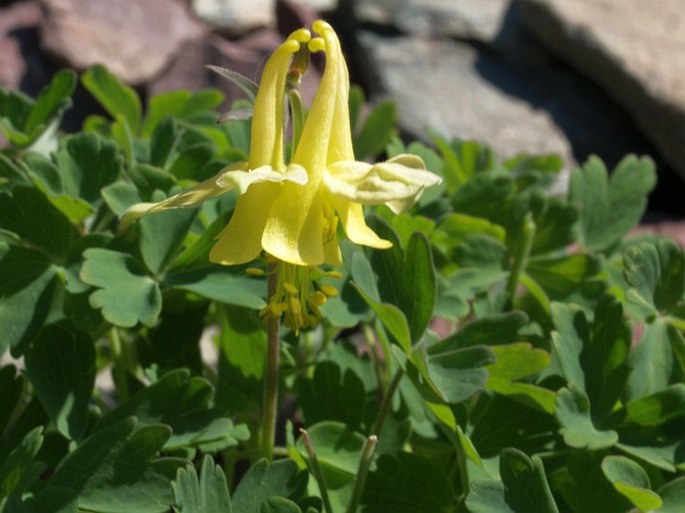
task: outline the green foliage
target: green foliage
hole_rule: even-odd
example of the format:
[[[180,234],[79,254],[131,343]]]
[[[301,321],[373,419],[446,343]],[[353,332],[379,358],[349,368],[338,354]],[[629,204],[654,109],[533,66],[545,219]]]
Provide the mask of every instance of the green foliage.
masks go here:
[[[320,308],[324,318],[316,329],[281,335],[281,424],[275,461],[258,460],[267,338],[260,312],[267,304],[266,278],[246,275],[245,268],[209,264],[208,252],[234,210],[236,197],[229,193],[193,209],[178,209],[144,217],[124,235],[117,232],[117,219],[132,203],[159,201],[210,177],[248,154],[251,134],[247,119],[216,123],[223,96],[217,91],[171,91],[142,101],[137,92],[99,65],[81,75],[81,83],[107,114],[88,117],[77,134],[60,133],[61,116],[70,105],[77,78],[71,70],[57,73],[36,99],[0,89],[0,131],[7,144],[0,149],[0,328],[0,512],[243,513],[349,511],[516,513],[627,513],[638,510],[673,513],[685,510],[685,455],[682,431],[685,420],[685,254],[672,240],[648,236],[631,239],[630,231],[643,215],[656,175],[651,159],[628,156],[610,172],[596,156],[570,174],[570,189],[564,196],[549,193],[564,165],[555,155],[522,155],[503,161],[486,145],[428,134],[430,144],[399,140],[395,107],[385,102],[366,111],[362,91],[354,88],[349,95],[354,146],[358,159],[417,153],[444,183],[424,192],[414,210],[396,216],[384,206],[374,207],[367,223],[393,247],[375,251],[342,241],[343,266],[320,280],[340,291]],[[316,459],[293,426],[306,428]],[[255,85],[229,74],[252,95]]]

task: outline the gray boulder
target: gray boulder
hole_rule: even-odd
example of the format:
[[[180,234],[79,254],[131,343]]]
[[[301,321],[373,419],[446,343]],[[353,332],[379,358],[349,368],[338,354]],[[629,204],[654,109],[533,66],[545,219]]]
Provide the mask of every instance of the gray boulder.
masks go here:
[[[354,0],[354,6],[360,21],[369,22],[384,25],[392,25],[404,32],[414,34],[449,36],[490,41],[497,34],[511,0]]]
[[[640,0],[517,0],[523,22],[550,49],[600,85],[632,115],[638,125],[663,156],[681,175],[685,178],[685,10],[682,0],[661,0],[650,2]]]
[[[482,56],[471,46],[448,40],[429,40],[403,37],[385,38],[362,32],[361,42],[366,49],[386,96],[396,102],[402,127],[416,136],[423,136],[427,127],[447,136],[485,141],[502,156],[511,156],[520,153],[558,153],[569,163],[573,162],[570,144],[546,111],[533,108],[529,102],[506,93],[486,79],[479,71],[487,57]]]

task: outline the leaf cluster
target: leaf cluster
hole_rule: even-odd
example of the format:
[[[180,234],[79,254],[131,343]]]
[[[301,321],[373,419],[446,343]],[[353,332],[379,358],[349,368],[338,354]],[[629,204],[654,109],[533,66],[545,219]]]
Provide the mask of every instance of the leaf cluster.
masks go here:
[[[683,428],[685,421],[685,255],[670,239],[629,235],[642,216],[657,176],[651,159],[628,156],[610,172],[596,156],[568,174],[568,192],[553,193],[565,170],[557,155],[523,155],[503,161],[484,144],[428,134],[428,142],[406,144],[397,138],[394,106],[385,103],[362,116],[363,94],[353,88],[350,101],[355,150],[359,158],[413,152],[444,179],[442,186],[426,191],[412,212],[396,216],[378,206],[367,221],[393,248],[375,252],[343,243],[343,278],[325,278],[341,292],[322,307],[324,321],[316,330],[282,336],[282,434],[276,462],[257,459],[266,337],[258,311],[266,304],[264,280],[246,276],[244,268],[210,265],[207,252],[234,209],[235,197],[227,194],[193,210],[170,211],[145,217],[124,236],[116,235],[117,217],[133,202],[161,200],[246,157],[250,143],[249,119],[216,124],[223,97],[218,91],[175,91],[154,96],[146,102],[100,65],[85,72],[79,80],[107,114],[88,117],[77,134],[58,130],[78,80],[74,72],[60,71],[36,99],[0,89],[0,132],[8,143],[0,152],[0,350],[5,356],[0,372],[0,512],[179,512],[183,513],[363,511],[367,512],[575,513],[685,510]],[[370,456],[369,437],[379,440]],[[309,442],[297,433],[305,426]]]

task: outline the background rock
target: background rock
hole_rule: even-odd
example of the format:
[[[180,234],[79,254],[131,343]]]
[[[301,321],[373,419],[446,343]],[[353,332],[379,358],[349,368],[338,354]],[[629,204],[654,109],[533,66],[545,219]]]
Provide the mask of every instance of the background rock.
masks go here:
[[[632,114],[638,124],[674,168],[685,178],[685,10],[682,0],[660,0],[656,3],[637,0],[518,0],[523,21],[548,47],[600,85]]]
[[[114,73],[127,82],[136,84],[152,79],[166,67],[185,41],[198,37],[201,32],[200,25],[191,18],[182,4],[175,0],[147,0],[143,2],[136,0],[44,0],[45,16],[41,34],[43,46],[48,52],[80,70],[102,62]]]
[[[215,27],[227,30],[233,33],[242,33],[249,30],[274,24],[274,0],[252,0],[248,1],[232,0],[192,0],[192,8],[198,17]]]
[[[570,145],[545,112],[533,108],[526,102],[504,94],[481,76],[476,69],[477,61],[481,58],[473,48],[453,41],[436,41],[402,37],[387,39],[366,33],[361,36],[362,43],[366,46],[388,96],[396,102],[402,126],[416,136],[423,135],[428,127],[442,134],[486,141],[501,155],[508,156],[525,151],[535,153],[559,153],[568,161],[573,161]]]
[[[38,36],[38,28],[42,19],[41,7],[36,3],[30,2],[14,3],[0,10],[0,87],[8,89],[21,89],[29,93],[36,90],[36,85],[49,80],[49,74],[46,68],[45,59],[41,53]]]
[[[492,40],[498,32],[510,0],[461,0],[455,1],[433,0],[354,0],[356,11],[360,21],[384,25],[392,25],[403,32],[416,34],[450,36],[468,39]]]

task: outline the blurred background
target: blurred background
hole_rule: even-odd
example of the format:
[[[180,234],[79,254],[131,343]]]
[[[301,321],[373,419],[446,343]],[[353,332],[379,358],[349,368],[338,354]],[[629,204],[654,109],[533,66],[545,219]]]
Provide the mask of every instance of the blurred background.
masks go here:
[[[353,82],[361,86],[370,102],[392,99],[396,104],[402,137],[427,139],[431,129],[448,138],[475,139],[488,143],[502,158],[521,153],[559,153],[571,168],[584,162],[590,154],[600,155],[610,169],[627,153],[648,154],[658,163],[659,183],[651,198],[647,220],[685,243],[678,220],[685,218],[685,10],[680,0],[107,0],[0,0],[0,88],[21,90],[34,97],[57,69],[68,67],[80,70],[101,62],[145,97],[170,89],[222,88],[229,103],[241,96],[233,86],[204,67],[207,63],[238,71],[257,81],[265,59],[287,33],[322,16],[336,28],[343,43]],[[87,93],[80,89],[65,122],[65,130],[77,130],[84,116],[99,109]],[[303,85],[305,97],[313,95],[318,78],[315,68]]]

